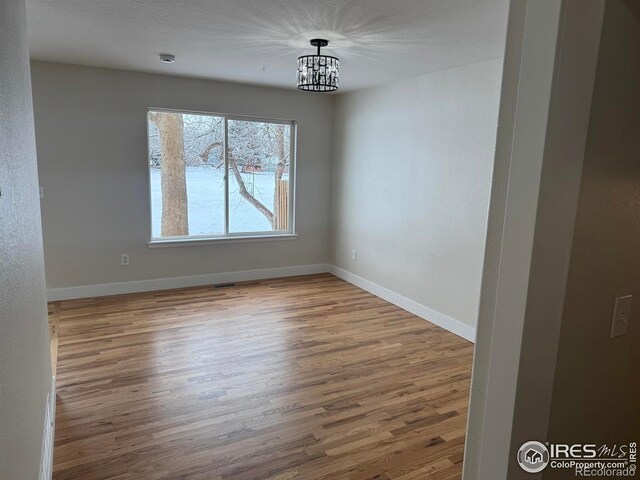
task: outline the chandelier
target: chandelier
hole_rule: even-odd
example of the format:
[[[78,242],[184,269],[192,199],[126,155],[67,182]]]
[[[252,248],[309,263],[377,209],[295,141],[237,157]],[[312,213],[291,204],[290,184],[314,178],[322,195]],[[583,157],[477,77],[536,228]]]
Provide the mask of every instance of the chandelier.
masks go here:
[[[328,92],[337,90],[339,87],[339,59],[332,56],[321,55],[320,52],[321,47],[326,47],[329,42],[325,39],[313,39],[309,42],[312,46],[317,47],[317,54],[311,55],[299,56],[297,63],[297,87],[301,90],[317,92]]]

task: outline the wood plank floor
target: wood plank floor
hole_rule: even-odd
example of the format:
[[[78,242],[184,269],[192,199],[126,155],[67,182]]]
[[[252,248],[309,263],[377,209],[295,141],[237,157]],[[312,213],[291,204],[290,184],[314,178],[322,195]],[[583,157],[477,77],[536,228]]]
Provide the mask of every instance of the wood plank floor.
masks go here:
[[[48,305],[48,317],[50,345],[50,352],[52,367],[52,376],[56,375],[59,327],[59,318],[58,311],[60,302],[50,302]]]
[[[328,274],[249,283],[222,289],[203,287],[113,297],[56,302],[54,310],[59,320],[58,388],[53,479],[93,479],[330,480],[433,480],[460,479],[473,348],[472,344]]]

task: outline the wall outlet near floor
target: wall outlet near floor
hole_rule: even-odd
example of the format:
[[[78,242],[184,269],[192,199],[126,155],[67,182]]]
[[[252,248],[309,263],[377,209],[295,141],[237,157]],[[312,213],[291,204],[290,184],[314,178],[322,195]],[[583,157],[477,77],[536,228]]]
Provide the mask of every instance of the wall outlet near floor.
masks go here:
[[[616,298],[610,336],[610,338],[614,338],[628,334],[628,330],[631,312],[632,300],[632,295],[625,296]]]
[[[129,255],[128,253],[125,253],[121,254],[121,266],[127,266],[130,264],[130,260]]]
[[[353,261],[357,261],[357,250],[353,249],[351,253],[351,256]]]

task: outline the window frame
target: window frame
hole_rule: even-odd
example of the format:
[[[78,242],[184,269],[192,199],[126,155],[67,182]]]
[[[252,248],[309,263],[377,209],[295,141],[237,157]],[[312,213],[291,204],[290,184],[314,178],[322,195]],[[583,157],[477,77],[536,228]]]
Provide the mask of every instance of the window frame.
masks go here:
[[[243,242],[285,240],[297,239],[295,215],[297,175],[297,122],[293,120],[254,116],[219,113],[193,110],[156,107],[148,107],[145,118],[147,146],[146,162],[148,186],[148,202],[149,227],[147,245],[151,248]],[[219,235],[197,235],[166,237],[153,237],[153,206],[151,184],[151,168],[149,162],[150,155],[149,126],[149,116],[150,112],[161,112],[219,117],[223,117],[224,131],[224,144],[223,148],[224,164],[224,200],[225,204],[224,213],[224,232]],[[290,127],[289,194],[288,214],[289,218],[289,230],[282,231],[229,232],[229,173],[228,150],[228,124],[229,120],[246,121],[287,125]]]

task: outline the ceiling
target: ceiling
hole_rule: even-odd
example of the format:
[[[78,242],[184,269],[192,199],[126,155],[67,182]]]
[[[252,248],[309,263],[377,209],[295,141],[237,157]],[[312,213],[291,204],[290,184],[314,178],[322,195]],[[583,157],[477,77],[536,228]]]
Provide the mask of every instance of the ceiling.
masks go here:
[[[341,91],[354,90],[385,82],[500,57],[503,53],[508,0],[27,0],[30,46],[32,58],[39,60],[217,79],[255,84],[295,88],[295,65],[297,56],[314,52],[308,41],[314,37],[328,38],[331,42],[325,53],[341,58]],[[160,62],[158,53],[171,53],[177,56],[175,64],[167,65]]]

